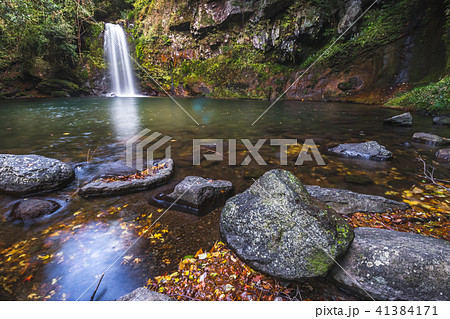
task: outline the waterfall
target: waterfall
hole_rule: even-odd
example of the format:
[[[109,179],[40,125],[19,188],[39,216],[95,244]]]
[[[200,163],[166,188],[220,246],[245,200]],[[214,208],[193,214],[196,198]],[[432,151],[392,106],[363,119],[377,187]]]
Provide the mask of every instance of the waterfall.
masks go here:
[[[106,59],[110,73],[112,88],[112,93],[118,96],[136,96],[135,80],[126,37],[124,30],[120,25],[106,23],[105,27],[104,48],[106,55]]]

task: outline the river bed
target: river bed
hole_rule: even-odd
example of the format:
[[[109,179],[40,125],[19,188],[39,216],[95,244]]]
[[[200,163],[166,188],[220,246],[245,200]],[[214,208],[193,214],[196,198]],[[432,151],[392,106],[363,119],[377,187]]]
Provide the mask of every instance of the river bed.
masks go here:
[[[77,186],[89,179],[92,172],[82,168],[76,169],[77,179],[61,191],[34,197],[56,200],[62,207],[51,215],[26,223],[6,221],[6,217],[17,199],[0,194],[0,300],[89,300],[102,273],[113,264],[104,277],[95,298],[99,300],[115,299],[146,283],[148,278],[175,270],[178,262],[183,256],[193,254],[200,248],[209,249],[220,237],[218,227],[220,208],[202,217],[171,210],[166,212],[147,203],[151,196],[172,188],[187,175],[196,175],[216,179],[231,180],[237,193],[243,191],[253,183],[253,179],[274,168],[289,169],[304,183],[343,188],[358,192],[384,196],[401,201],[400,193],[423,181],[417,174],[419,166],[415,159],[420,155],[430,162],[439,148],[413,143],[408,147],[403,146],[415,132],[427,132],[449,137],[449,127],[433,126],[431,118],[415,114],[413,127],[395,127],[383,125],[383,119],[401,113],[400,111],[364,105],[289,101],[279,101],[256,124],[251,125],[271,103],[261,101],[194,99],[177,99],[180,105],[197,121],[199,126],[176,104],[169,98],[84,98],[16,100],[2,101],[0,108],[0,153],[21,154],[37,154],[59,159],[75,166],[89,161],[90,167],[125,159],[125,141],[145,128],[171,137],[171,152],[175,165],[175,172],[169,183],[157,189],[117,197],[84,199],[77,196]],[[393,161],[381,162],[338,158],[327,153],[326,149],[339,143],[363,142],[375,139],[394,154]],[[288,165],[280,165],[279,146],[270,145],[269,139],[298,139],[300,144],[306,139],[314,139],[327,165],[321,167],[314,161],[299,166],[294,164],[302,146],[288,148]],[[225,157],[223,161],[203,161],[197,166],[192,165],[192,139],[223,139]],[[260,166],[254,160],[248,165],[239,165],[248,154],[240,139],[248,139],[254,144],[259,139],[266,139],[259,153],[268,165]],[[154,232],[155,236],[136,241],[145,226],[162,215]],[[229,139],[237,139],[237,165],[227,165]],[[345,175],[363,175],[373,183],[363,185],[349,182]],[[438,165],[438,172],[448,174],[448,166]]]

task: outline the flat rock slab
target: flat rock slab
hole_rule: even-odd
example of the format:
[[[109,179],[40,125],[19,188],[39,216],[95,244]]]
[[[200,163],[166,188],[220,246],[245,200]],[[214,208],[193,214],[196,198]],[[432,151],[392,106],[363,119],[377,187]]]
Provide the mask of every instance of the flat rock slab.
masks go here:
[[[174,301],[170,296],[160,293],[153,291],[151,291],[143,287],[141,287],[136,289],[130,293],[121,297],[115,301]]]
[[[53,213],[61,207],[57,202],[49,200],[33,199],[25,199],[21,200],[14,205],[10,215],[9,214],[8,219],[15,219],[25,221],[36,218]]]
[[[356,228],[354,240],[345,256],[339,263],[342,268],[335,266],[330,274],[334,281],[340,286],[364,298],[370,299],[369,295],[376,300],[450,300],[450,243],[446,241],[413,233],[404,233],[391,230],[372,228]]]
[[[328,150],[330,152],[336,155],[353,158],[357,158],[382,161],[391,159],[393,157],[391,152],[389,151],[383,146],[379,144],[375,141],[370,141],[363,143],[355,143],[341,144],[335,147]]]
[[[280,170],[272,170],[267,172],[260,178],[246,191],[231,198],[227,201],[222,211],[220,221],[220,230],[222,237],[235,252],[243,260],[253,268],[277,278],[290,281],[300,281],[310,278],[324,276],[334,264],[333,260],[345,253],[353,237],[353,231],[346,221],[324,205],[313,200],[299,180],[288,171]]]
[[[38,155],[22,155],[0,154],[0,191],[13,196],[25,196],[35,194],[48,192],[56,190],[66,185],[74,179],[74,171],[71,165],[58,160]]]
[[[431,145],[437,145],[435,146],[444,145],[450,145],[450,139],[438,136],[438,135],[427,133],[419,132],[421,133],[415,133],[412,138],[413,143],[414,142]]]
[[[368,195],[354,192],[347,190],[335,188],[325,188],[313,185],[305,185],[306,189],[311,196],[323,202],[334,209],[337,213],[344,215],[351,214],[357,212],[383,212],[395,210],[405,210],[411,208],[409,204],[388,199],[380,196]]]
[[[75,167],[75,171],[76,177],[78,182],[84,183],[92,181],[100,178],[104,178],[118,176],[127,176],[139,173],[137,169],[127,166],[121,161],[116,161],[114,162],[100,163],[96,163],[90,162],[77,164]]]
[[[159,186],[167,182],[173,172],[173,159],[164,159],[162,160],[155,160],[148,166],[156,168],[154,169],[150,168],[148,172],[134,175],[109,178],[101,178],[91,182],[82,187],[79,191],[79,195],[83,197],[108,196],[112,196],[146,190]]]
[[[436,151],[436,156],[437,160],[442,162],[449,163],[450,163],[450,148],[445,148],[447,149],[442,149],[437,152]]]
[[[402,126],[411,126],[412,124],[412,115],[408,112],[386,119],[384,119],[384,123],[386,124]]]

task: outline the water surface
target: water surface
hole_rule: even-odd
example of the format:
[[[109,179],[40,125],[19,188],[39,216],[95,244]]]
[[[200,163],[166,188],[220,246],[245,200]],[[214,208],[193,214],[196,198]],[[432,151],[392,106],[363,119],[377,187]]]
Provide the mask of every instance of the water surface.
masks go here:
[[[419,155],[431,161],[438,148],[412,143],[412,147],[403,147],[403,143],[410,142],[413,132],[430,132],[443,136],[450,135],[448,128],[433,126],[431,118],[414,114],[414,127],[383,126],[383,119],[401,113],[399,111],[363,105],[285,101],[279,102],[254,125],[254,120],[269,106],[270,102],[236,100],[176,99],[200,125],[196,124],[181,108],[168,98],[71,98],[67,99],[16,100],[0,101],[0,153],[23,154],[38,154],[63,160],[75,166],[90,161],[90,167],[125,159],[125,141],[145,128],[171,136],[172,157],[175,162],[175,173],[169,184],[159,189],[112,198],[82,199],[76,195],[77,186],[90,179],[92,171],[81,168],[77,169],[77,180],[64,189],[41,197],[58,201],[63,207],[50,216],[25,224],[6,221],[6,217],[17,199],[0,194],[0,251],[1,299],[40,300],[89,300],[100,274],[117,260],[104,277],[97,293],[96,300],[109,300],[117,298],[144,284],[148,278],[174,270],[179,259],[202,248],[209,248],[219,238],[218,225],[220,209],[201,217],[170,210],[159,220],[160,228],[168,231],[160,238],[141,239],[125,255],[121,255],[138,237],[143,221],[156,219],[163,212],[148,204],[149,197],[164,190],[168,190],[187,175],[196,175],[233,181],[237,192],[241,192],[251,185],[253,179],[274,168],[289,169],[306,184],[316,184],[329,187],[339,187],[369,194],[382,195],[397,199],[396,192],[408,189],[422,180],[417,176],[418,165],[415,160]],[[375,140],[394,153],[394,159],[388,163],[340,158],[327,154],[326,149],[339,143],[364,141]],[[270,145],[269,139],[298,139],[301,144],[306,139],[314,139],[327,165],[319,166],[313,161],[301,166],[294,166],[300,147],[289,148],[288,166],[279,165],[279,147]],[[192,166],[192,141],[198,139],[210,138],[223,139],[225,160],[221,162],[202,161],[200,166]],[[244,139],[255,143],[259,139],[268,139],[259,152],[268,165],[259,167],[253,160],[248,166],[239,165],[248,154],[242,143],[237,142],[237,165],[227,166],[228,139]],[[374,182],[368,185],[350,184],[343,179],[349,174],[364,175]],[[440,165],[445,174],[449,167]]]

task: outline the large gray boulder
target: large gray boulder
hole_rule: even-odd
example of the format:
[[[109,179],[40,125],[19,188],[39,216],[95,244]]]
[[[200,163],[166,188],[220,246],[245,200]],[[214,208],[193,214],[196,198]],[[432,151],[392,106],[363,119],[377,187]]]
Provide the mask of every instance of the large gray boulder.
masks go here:
[[[73,180],[74,176],[74,171],[71,165],[58,160],[38,155],[22,155],[0,154],[0,191],[13,196],[22,196],[53,191],[64,186]]]
[[[163,184],[167,182],[173,172],[173,159],[163,159],[161,160],[156,160],[149,164],[149,166],[157,166],[161,167],[152,173],[134,178],[131,175],[129,179],[127,176],[123,176],[117,179],[105,178],[100,178],[85,185],[79,190],[79,195],[83,197],[108,196],[111,196],[130,193],[150,189]]]
[[[143,287],[141,287],[136,289],[130,293],[121,297],[115,301],[173,301],[173,299],[169,296],[164,294],[149,290]]]
[[[353,158],[357,158],[382,161],[391,159],[393,157],[391,152],[389,151],[383,146],[379,144],[375,141],[370,141],[363,143],[353,143],[341,144],[333,148],[329,149],[329,152],[341,156]]]
[[[10,215],[9,214],[8,219],[16,219],[20,220],[25,221],[36,218],[53,213],[61,207],[57,202],[49,200],[33,199],[25,199],[18,202],[14,205]]]
[[[353,238],[353,232],[348,223],[331,210],[325,207],[322,203],[316,202],[310,197],[302,183],[288,171],[280,170],[271,170],[258,179],[251,187],[244,192],[229,199],[222,211],[220,221],[220,230],[222,237],[241,259],[255,269],[284,280],[300,281],[306,279],[325,275],[333,265],[335,259],[344,254]]]
[[[311,196],[323,202],[332,208],[337,212],[344,215],[351,214],[357,212],[383,212],[395,210],[405,210],[411,208],[409,204],[388,199],[380,196],[368,195],[354,192],[347,190],[335,188],[325,188],[313,185],[305,185],[306,189]]]
[[[341,267],[335,266],[330,274],[333,279],[339,286],[364,298],[382,300],[450,300],[450,243],[446,241],[411,233],[405,233],[389,230],[373,228],[356,228],[354,240],[345,256],[339,263]]]
[[[407,112],[384,120],[384,123],[393,125],[404,126],[411,126],[412,124],[412,117],[411,113]]]
[[[231,182],[223,180],[217,180],[207,179],[196,176],[187,176],[180,183],[176,185],[172,193],[168,194],[167,198],[173,201],[177,200],[181,203],[187,204],[189,206],[195,208],[200,208],[210,204],[215,201],[219,201],[230,197],[233,191],[233,186]]]
[[[437,145],[435,146],[444,145],[450,145],[450,139],[438,136],[438,135],[427,133],[419,132],[421,133],[415,133],[412,138],[413,143],[414,142],[421,143],[431,145]]]

